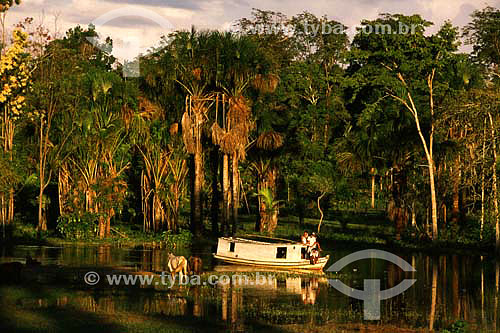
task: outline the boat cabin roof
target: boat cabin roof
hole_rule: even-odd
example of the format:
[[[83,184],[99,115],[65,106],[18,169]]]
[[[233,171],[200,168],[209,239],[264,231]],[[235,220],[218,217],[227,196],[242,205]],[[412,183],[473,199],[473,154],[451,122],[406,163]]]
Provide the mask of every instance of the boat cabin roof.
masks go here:
[[[253,236],[245,236],[245,238],[240,238],[222,237],[222,239],[232,242],[245,243],[255,244],[268,245],[290,245],[294,244],[295,245],[299,243],[300,242],[286,239],[276,238],[261,236],[255,236],[251,235]]]

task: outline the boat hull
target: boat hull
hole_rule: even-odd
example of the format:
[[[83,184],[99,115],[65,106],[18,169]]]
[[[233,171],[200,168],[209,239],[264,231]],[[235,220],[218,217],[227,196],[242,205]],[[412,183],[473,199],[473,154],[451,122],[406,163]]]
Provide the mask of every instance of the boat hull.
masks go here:
[[[272,261],[256,260],[230,257],[219,255],[215,253],[212,255],[217,259],[226,263],[233,264],[249,266],[258,267],[263,267],[296,270],[294,269],[307,270],[322,270],[328,261],[329,256],[319,258],[317,264],[311,264],[310,261],[305,259],[298,262],[280,262]]]

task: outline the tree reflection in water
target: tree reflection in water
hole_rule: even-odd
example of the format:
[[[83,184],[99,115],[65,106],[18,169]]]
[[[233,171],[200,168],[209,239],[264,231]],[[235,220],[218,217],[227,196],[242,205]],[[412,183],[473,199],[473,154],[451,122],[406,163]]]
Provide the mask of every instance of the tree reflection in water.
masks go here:
[[[157,248],[121,248],[104,244],[92,247],[66,246],[60,248],[38,247],[17,247],[3,250],[2,262],[24,261],[28,254],[42,263],[37,276],[37,269],[25,269],[22,280],[27,283],[1,289],[8,296],[1,296],[3,316],[9,318],[8,309],[18,309],[35,317],[38,313],[74,309],[83,313],[92,313],[109,317],[110,321],[123,314],[141,316],[149,318],[167,318],[176,322],[184,320],[222,325],[232,330],[244,330],[255,323],[270,325],[309,323],[320,327],[326,324],[339,325],[343,323],[362,324],[363,302],[348,297],[329,288],[327,276],[317,276],[278,273],[263,286],[244,285],[192,286],[168,288],[120,286],[112,287],[101,285],[94,287],[85,286],[81,281],[63,276],[91,268],[97,270],[115,270],[119,272],[157,272],[165,270],[166,250]],[[411,329],[443,330],[460,321],[468,321],[468,329],[479,331],[497,331],[500,274],[499,263],[491,257],[453,255],[434,257],[421,254],[400,256],[416,268],[416,272],[406,273],[393,264],[382,261],[372,261],[358,264],[356,272],[351,270],[341,277],[344,283],[358,289],[363,289],[363,280],[367,278],[380,278],[382,290],[397,286],[403,279],[413,278],[418,282],[403,294],[381,302],[382,319],[379,324]],[[244,273],[233,266],[226,266],[223,272],[214,272],[230,275]],[[213,274],[207,261],[209,271],[204,274]],[[338,253],[336,257],[341,258],[345,253]]]

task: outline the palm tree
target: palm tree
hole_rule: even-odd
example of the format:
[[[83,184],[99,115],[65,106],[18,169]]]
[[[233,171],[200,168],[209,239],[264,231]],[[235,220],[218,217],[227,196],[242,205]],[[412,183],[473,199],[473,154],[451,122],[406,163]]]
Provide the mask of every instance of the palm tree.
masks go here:
[[[250,103],[248,98],[244,95],[250,84],[257,82],[261,83],[261,88],[270,90],[269,83],[262,74],[257,74],[255,63],[259,61],[258,46],[253,39],[247,36],[237,36],[231,33],[215,34],[217,49],[216,54],[218,73],[221,73],[216,78],[216,83],[226,94],[222,96],[223,101],[222,128],[220,127],[217,118],[212,128],[212,134],[213,142],[220,147],[223,154],[222,168],[223,172],[222,182],[223,196],[223,226],[229,225],[230,214],[232,218],[232,234],[236,233],[238,221],[238,214],[240,191],[239,162],[245,159],[247,147],[249,143],[249,134],[254,128]],[[229,177],[229,159],[231,159],[231,177]],[[232,215],[229,213],[232,206]],[[227,102],[227,113],[225,106]]]
[[[212,53],[212,32],[198,32],[193,28],[189,31],[178,31],[171,35],[171,39],[167,41],[162,49],[145,56],[142,60],[145,75],[141,83],[147,96],[165,110],[173,111],[166,113],[166,121],[180,122],[182,126],[182,137],[186,150],[192,157],[193,162],[190,168],[192,182],[191,189],[191,229],[196,235],[200,235],[203,228],[202,217],[202,198],[204,178],[203,168],[204,164],[203,158],[204,150],[202,145],[203,131],[208,122],[213,101],[212,95],[209,91],[209,85],[216,74],[216,70],[213,64],[215,60]]]
[[[163,66],[145,75],[145,84],[156,90],[155,97],[179,95],[178,87],[182,88],[182,94],[187,94],[184,104],[184,111],[181,122],[184,143],[187,150],[193,156],[192,215],[193,230],[198,234],[201,230],[201,204],[202,188],[204,179],[203,170],[203,160],[204,150],[202,144],[203,130],[212,120],[212,141],[222,149],[222,175],[223,227],[229,231],[229,220],[232,215],[232,232],[236,232],[239,201],[239,161],[245,158],[245,152],[249,141],[248,137],[253,127],[250,104],[245,92],[252,82],[260,82],[263,88],[272,91],[278,82],[275,76],[270,77],[263,74],[256,76],[259,68],[259,48],[254,39],[248,36],[238,36],[232,33],[208,32],[198,32],[194,28],[189,31],[176,32],[160,54],[149,56],[153,61],[158,58]],[[159,81],[157,72],[161,72],[165,77]],[[215,105],[215,120],[213,120],[213,111]],[[175,83],[169,86],[168,81]]]
[[[187,152],[193,155],[193,181],[191,197],[192,222],[191,226],[194,233],[199,236],[203,229],[202,206],[202,197],[204,182],[204,167],[203,156],[204,150],[202,145],[203,129],[209,118],[209,113],[216,99],[215,94],[206,91],[217,75],[217,69],[214,65],[213,48],[213,34],[209,32],[197,32],[193,27],[190,32],[180,32],[176,34],[169,50],[174,56],[176,64],[176,75],[175,82],[185,89],[187,95],[185,101],[185,111],[182,117],[182,136]]]
[[[203,126],[208,118],[210,96],[205,95],[200,92],[195,92],[186,98],[186,110],[182,118],[182,133],[184,142],[187,152],[193,155],[194,165],[194,180],[192,198],[192,224],[193,232],[198,235],[202,232],[202,202],[201,198],[204,178],[203,167],[203,148],[202,144]]]
[[[273,192],[270,188],[263,188],[257,193],[261,203],[259,207],[259,211],[261,216],[261,229],[258,231],[265,231],[269,233],[269,234],[273,234],[277,226],[278,218],[279,206],[281,202],[280,200],[275,200]]]
[[[276,184],[278,171],[274,155],[279,148],[283,145],[283,136],[273,130],[268,130],[262,132],[258,137],[256,141],[256,146],[259,150],[259,159],[253,162],[252,165],[257,174],[257,191],[259,192],[264,189],[269,189],[275,197],[276,193]],[[259,213],[255,228],[257,231],[261,231],[265,229],[265,226],[261,225],[268,219],[266,210],[262,210],[264,211]],[[260,196],[258,196],[258,207],[262,207],[263,203]]]
[[[129,117],[132,100],[130,92],[130,86],[115,74],[96,70],[88,73],[83,79],[87,94],[83,103],[83,112],[76,113],[73,121],[77,126],[70,145],[74,148],[69,154],[67,162],[63,170],[70,171],[69,175],[59,178],[67,184],[59,184],[65,188],[62,192],[69,193],[70,204],[65,205],[69,211],[79,214],[86,212],[94,214],[98,222],[98,234],[100,238],[108,237],[110,233],[110,221],[123,201],[126,191],[127,185],[122,178],[129,165],[127,158],[128,152],[126,119]],[[82,192],[84,197],[79,197]]]

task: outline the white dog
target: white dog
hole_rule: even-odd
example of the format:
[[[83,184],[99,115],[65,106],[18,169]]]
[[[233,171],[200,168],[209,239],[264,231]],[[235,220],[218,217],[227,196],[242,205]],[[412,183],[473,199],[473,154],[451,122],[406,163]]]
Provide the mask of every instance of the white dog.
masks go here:
[[[183,274],[186,275],[188,274],[188,263],[185,257],[181,256],[175,256],[174,254],[170,253],[168,255],[168,267],[172,277],[173,279],[175,275],[177,273],[179,273],[181,279],[183,278]]]

